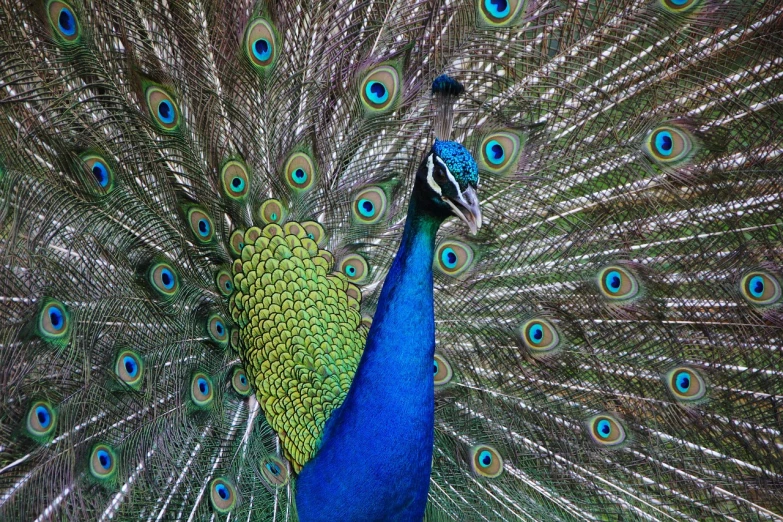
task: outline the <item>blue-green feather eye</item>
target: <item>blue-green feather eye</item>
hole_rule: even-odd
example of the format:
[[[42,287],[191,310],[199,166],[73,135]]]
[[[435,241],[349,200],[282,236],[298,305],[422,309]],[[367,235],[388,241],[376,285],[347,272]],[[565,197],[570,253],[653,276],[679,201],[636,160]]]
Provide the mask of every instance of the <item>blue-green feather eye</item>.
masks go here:
[[[353,198],[352,211],[355,222],[365,224],[375,224],[385,217],[387,205],[387,199],[386,194],[380,187],[374,186],[364,188]]]
[[[237,201],[241,201],[245,199],[249,191],[249,176],[247,168],[243,163],[237,160],[232,160],[225,163],[221,169],[221,181],[224,194],[230,199]]]
[[[551,353],[559,347],[560,343],[560,337],[557,330],[548,320],[541,318],[535,318],[525,322],[518,330],[519,336],[523,343],[530,351],[532,355],[541,355]]]
[[[120,380],[129,386],[135,389],[140,389],[144,372],[144,368],[142,360],[139,354],[131,350],[123,350],[118,355],[115,361],[114,369],[115,373]]]
[[[229,271],[225,269],[222,269],[216,273],[216,285],[219,292],[224,296],[229,296],[233,293],[234,287],[233,280]]]
[[[91,450],[89,465],[90,472],[93,477],[104,482],[112,479],[116,476],[117,470],[117,458],[115,452],[108,445],[102,444],[98,444]]]
[[[28,411],[26,423],[26,431],[34,439],[42,442],[48,438],[54,431],[56,424],[56,415],[50,403],[43,401],[34,402]]]
[[[94,186],[94,191],[98,194],[102,195],[110,193],[114,188],[114,173],[108,162],[101,156],[93,154],[84,154],[81,158],[95,183]]]
[[[610,300],[619,301],[632,299],[639,294],[639,284],[635,276],[628,270],[622,267],[615,265],[603,268],[598,275],[599,289],[604,296]]]
[[[150,266],[147,275],[147,279],[152,289],[165,299],[170,299],[176,296],[179,290],[179,280],[177,271],[169,264],[165,262],[159,262]]]
[[[432,148],[433,152],[443,161],[458,184],[461,190],[465,190],[468,186],[477,187],[479,180],[478,166],[474,158],[466,148],[457,142],[436,140]]]
[[[277,58],[279,49],[278,44],[277,34],[271,23],[262,18],[258,18],[250,22],[245,32],[245,53],[251,64],[258,72],[266,72],[272,69]]]
[[[287,185],[296,192],[301,193],[307,192],[314,187],[316,176],[316,168],[313,159],[307,154],[303,152],[296,152],[291,155],[285,163],[284,172],[284,178]]]
[[[212,480],[210,484],[210,501],[214,510],[221,514],[229,513],[236,506],[236,490],[232,483],[224,478],[220,477]]]
[[[474,252],[470,246],[459,241],[453,240],[446,240],[441,243],[436,250],[435,266],[440,272],[453,277],[457,277],[465,273],[472,267],[474,260]]]
[[[339,266],[339,270],[343,273],[350,282],[358,284],[365,282],[369,275],[369,266],[366,260],[361,255],[355,254],[344,257]]]
[[[665,376],[665,381],[670,392],[679,402],[692,402],[697,401],[703,398],[707,391],[706,383],[699,373],[692,369],[687,367],[677,367],[670,371]]]
[[[500,476],[503,470],[503,459],[495,448],[488,445],[479,445],[471,448],[471,466],[474,472],[479,475],[490,478],[494,478]]]
[[[524,135],[510,131],[497,131],[483,138],[480,149],[482,150],[479,156],[480,169],[496,174],[505,174],[511,171],[517,166],[524,141],[523,142]]]
[[[207,408],[212,402],[214,398],[214,393],[212,381],[204,372],[196,372],[191,379],[190,395],[192,402],[199,408]]]
[[[659,0],[662,7],[667,11],[674,13],[686,13],[692,11],[697,8],[702,4],[702,0]]]
[[[453,371],[449,362],[442,354],[436,353],[435,352],[433,364],[433,370],[435,386],[442,386],[449,383],[453,377]]]
[[[224,319],[220,315],[214,314],[209,317],[207,324],[207,329],[210,339],[224,349],[227,346],[229,331]]]
[[[238,367],[233,370],[231,383],[234,390],[241,396],[245,397],[250,395],[252,391],[249,379],[248,379],[247,375],[243,369]]]
[[[288,481],[289,478],[288,469],[285,461],[280,458],[270,455],[261,461],[260,466],[260,470],[263,477],[268,484],[274,487],[279,487],[285,485]]]
[[[147,106],[150,114],[154,121],[160,129],[169,132],[177,130],[180,124],[180,115],[179,108],[171,95],[159,87],[151,85],[146,88],[145,95]]]
[[[78,20],[72,7],[67,3],[60,1],[53,1],[48,4],[47,11],[50,23],[56,34],[63,43],[70,44],[77,42],[80,36],[81,29]]]
[[[64,304],[59,301],[52,299],[46,299],[40,309],[37,324],[37,331],[40,337],[47,341],[55,344],[64,345],[68,343],[70,334],[70,315]]]
[[[381,65],[369,71],[361,83],[360,88],[360,98],[368,114],[382,114],[394,109],[397,100],[401,91],[400,75],[397,69],[390,65]]]
[[[740,289],[743,296],[747,301],[755,305],[762,306],[769,306],[778,303],[783,295],[780,282],[775,277],[768,273],[763,271],[754,271],[745,275],[742,279],[740,285]]]
[[[692,157],[696,149],[694,139],[690,132],[683,127],[672,124],[658,126],[650,132],[645,143],[645,148],[648,155],[656,162],[663,165],[674,166],[684,163]]]
[[[476,0],[478,4],[479,19],[483,26],[492,28],[505,27],[512,25],[519,21],[526,8],[527,0]]]
[[[276,199],[268,199],[261,204],[259,211],[259,216],[265,225],[273,223],[280,224],[285,220],[286,214],[286,209],[283,205],[282,202]]]
[[[601,446],[610,447],[620,445],[625,441],[626,437],[625,431],[620,422],[613,417],[607,414],[602,414],[593,417],[587,421],[590,435],[593,440]]]
[[[200,208],[194,207],[189,210],[187,215],[189,224],[193,234],[196,240],[201,243],[208,243],[214,238],[214,228],[212,220],[206,212]]]

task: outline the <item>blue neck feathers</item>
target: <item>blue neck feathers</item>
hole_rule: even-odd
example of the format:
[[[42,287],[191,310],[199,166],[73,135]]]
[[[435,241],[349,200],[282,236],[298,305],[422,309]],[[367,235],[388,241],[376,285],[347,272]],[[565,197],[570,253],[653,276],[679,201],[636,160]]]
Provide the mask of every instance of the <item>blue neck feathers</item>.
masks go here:
[[[400,247],[386,278],[360,363],[344,403],[328,420],[319,452],[303,469],[297,481],[297,507],[300,518],[305,522],[313,520],[421,520],[426,506],[432,456],[434,420],[434,396],[433,363],[435,340],[432,269],[436,233],[444,218],[424,211],[425,204],[416,197],[415,187]]]

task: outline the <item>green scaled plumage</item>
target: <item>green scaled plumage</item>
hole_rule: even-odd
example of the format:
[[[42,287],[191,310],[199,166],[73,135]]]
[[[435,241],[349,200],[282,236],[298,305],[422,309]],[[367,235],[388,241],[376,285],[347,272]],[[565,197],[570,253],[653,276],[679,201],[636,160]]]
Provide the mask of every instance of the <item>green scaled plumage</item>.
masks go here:
[[[455,219],[440,229],[433,261],[437,341],[433,370],[436,388],[435,446],[426,520],[783,520],[783,238],[780,205],[783,188],[783,3],[704,0],[491,0],[348,2],[6,0],[0,9],[0,443],[0,520],[296,520],[296,471],[316,452],[326,418],[343,400],[401,235],[415,171],[436,137],[463,142],[478,162],[484,224],[476,237]],[[301,317],[259,327],[233,307],[301,306],[312,291],[351,327],[334,364],[317,364],[291,339]],[[316,289],[278,276],[264,304],[261,264],[277,256],[293,266],[309,255],[324,273]],[[464,83],[466,93],[454,107],[451,139],[436,128],[430,84],[444,72]],[[257,247],[270,229],[298,239],[279,251]],[[336,385],[309,395],[315,372]],[[295,435],[305,440],[300,454],[288,447]],[[281,342],[248,346],[266,333]],[[324,360],[332,354],[310,343],[305,346]]]

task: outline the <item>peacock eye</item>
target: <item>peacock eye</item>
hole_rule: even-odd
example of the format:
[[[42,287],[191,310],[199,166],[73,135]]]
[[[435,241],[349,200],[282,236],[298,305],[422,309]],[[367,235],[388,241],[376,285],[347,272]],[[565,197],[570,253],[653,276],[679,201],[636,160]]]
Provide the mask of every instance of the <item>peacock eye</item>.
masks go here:
[[[503,27],[510,26],[518,20],[527,3],[525,0],[477,0],[480,19],[484,25],[491,27]]]
[[[41,441],[53,433],[56,422],[56,417],[52,407],[48,402],[40,401],[32,405],[28,412],[26,426],[27,433],[37,440]]]
[[[284,172],[286,184],[297,192],[305,192],[313,188],[315,181],[316,168],[314,162],[310,156],[302,152],[298,152],[291,155],[285,164]]]
[[[245,372],[242,368],[238,367],[233,370],[231,383],[233,388],[239,395],[243,396],[247,396],[251,394],[251,389],[249,381]]]
[[[190,396],[195,405],[200,408],[205,408],[210,405],[214,397],[212,382],[208,376],[202,372],[195,373],[191,379]]]
[[[360,284],[365,281],[369,273],[369,267],[366,260],[360,255],[356,254],[352,254],[345,257],[340,264],[340,271],[346,276],[348,280],[354,283]]]
[[[261,463],[261,473],[264,479],[273,487],[279,487],[287,483],[288,479],[288,473],[286,464],[281,458],[269,455]]]
[[[702,2],[702,0],[659,0],[662,6],[667,10],[671,12],[678,13],[684,13],[689,11],[699,6]]]
[[[434,378],[434,382],[436,386],[442,386],[450,382],[453,376],[453,372],[450,364],[442,354],[436,353],[434,356],[433,368]]]
[[[114,174],[107,161],[100,156],[92,154],[80,156],[85,166],[90,173],[95,182],[94,191],[101,195],[107,194],[114,189]]]
[[[188,220],[192,231],[197,241],[201,243],[208,243],[213,239],[214,233],[213,222],[207,213],[203,210],[199,208],[191,208],[188,213]]]
[[[308,238],[315,242],[319,248],[323,248],[326,244],[326,234],[324,228],[318,223],[314,221],[305,221],[300,223],[304,229],[306,233]]]
[[[448,240],[441,243],[436,251],[436,261],[435,265],[438,270],[444,274],[456,277],[466,272],[472,267],[474,259],[474,254],[472,248],[467,244],[454,240]]]
[[[173,297],[178,293],[179,287],[178,275],[174,268],[169,264],[164,262],[160,262],[152,265],[148,271],[147,279],[152,288],[157,292],[165,299],[169,299]]]
[[[46,299],[41,307],[37,324],[37,329],[40,336],[46,341],[58,344],[66,344],[70,334],[70,316],[64,304],[54,299]]]
[[[237,229],[232,231],[229,238],[229,247],[232,254],[237,257],[241,256],[242,250],[244,246],[244,235],[245,231],[242,229]]]
[[[385,192],[379,187],[367,187],[361,191],[354,197],[352,206],[353,216],[356,222],[366,224],[374,224],[380,221],[385,215],[387,204],[387,200]]]
[[[503,459],[495,448],[488,445],[481,445],[471,448],[471,463],[473,471],[479,475],[490,478],[498,477],[503,472]]]
[[[222,295],[226,296],[230,296],[234,289],[233,281],[231,275],[227,269],[222,269],[217,272],[215,281],[218,290]]]
[[[560,341],[558,333],[554,326],[548,320],[541,318],[536,318],[528,321],[523,324],[519,330],[521,334],[521,339],[524,345],[535,355],[551,352],[559,347]]]
[[[115,476],[117,471],[116,460],[116,455],[110,447],[104,444],[98,444],[92,448],[90,459],[90,471],[93,477],[102,481],[106,481],[111,479]]]
[[[278,199],[267,199],[261,206],[259,210],[259,216],[264,224],[279,223],[283,222],[285,217],[283,205]]]
[[[230,199],[240,201],[245,199],[249,190],[249,177],[247,168],[244,164],[236,160],[232,160],[223,165],[221,172],[221,181],[224,194]]]
[[[180,122],[179,110],[171,95],[159,87],[151,86],[146,89],[146,97],[148,108],[153,119],[162,130],[167,131],[171,131],[176,130]]]
[[[253,67],[260,71],[269,71],[273,66],[277,57],[277,42],[276,33],[271,23],[263,19],[259,18],[251,22],[248,26],[245,33],[245,53]]]
[[[386,112],[394,107],[394,103],[398,97],[398,93],[400,89],[400,81],[397,69],[389,65],[382,65],[369,72],[365,77],[361,85],[360,93],[360,97],[366,109],[369,113],[378,114]]]
[[[482,140],[481,149],[481,153],[479,156],[479,166],[484,170],[497,174],[504,174],[508,172],[517,165],[523,144],[523,135],[510,131],[498,131],[487,136]]]
[[[694,150],[694,142],[692,136],[685,128],[673,125],[663,125],[652,130],[648,136],[646,144],[646,149],[649,156],[658,163],[671,166],[683,163],[692,157]]]
[[[696,371],[686,367],[678,367],[668,372],[665,379],[668,389],[677,400],[684,402],[692,402],[701,399],[705,396],[707,390],[705,382],[701,376]]]
[[[67,43],[72,43],[79,39],[80,27],[73,10],[70,5],[60,1],[54,1],[49,4],[48,9],[48,14],[49,20],[55,30],[57,35],[63,39]]]
[[[624,429],[616,419],[608,415],[604,414],[593,417],[588,422],[591,438],[597,443],[603,446],[616,446],[624,442],[626,437]]]
[[[753,304],[761,306],[766,306],[774,304],[780,300],[783,293],[781,286],[777,279],[767,272],[755,271],[747,274],[742,278],[740,286],[743,297],[748,301]]]
[[[212,480],[210,486],[210,501],[213,507],[218,513],[223,514],[229,513],[236,505],[236,494],[234,486],[224,478],[220,477]]]
[[[207,325],[208,333],[212,341],[222,347],[227,346],[228,336],[228,330],[222,317],[216,314],[209,317]]]
[[[635,276],[631,272],[624,268],[616,265],[612,265],[604,268],[600,271],[598,277],[600,290],[605,297],[611,300],[627,300],[636,296],[639,292],[639,286]]]
[[[114,369],[116,374],[121,381],[136,389],[140,387],[142,381],[143,369],[141,358],[136,352],[129,350],[125,350],[120,353],[116,360]]]

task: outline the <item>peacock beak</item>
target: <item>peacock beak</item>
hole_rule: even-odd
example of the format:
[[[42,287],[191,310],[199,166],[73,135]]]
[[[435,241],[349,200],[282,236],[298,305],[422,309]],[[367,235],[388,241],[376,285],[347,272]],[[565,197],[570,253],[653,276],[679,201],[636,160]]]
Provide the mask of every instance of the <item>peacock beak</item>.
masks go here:
[[[466,190],[462,191],[461,195],[456,198],[445,197],[443,198],[451,207],[456,216],[468,225],[471,234],[475,236],[482,224],[482,216],[476,192],[473,187],[469,186]]]

